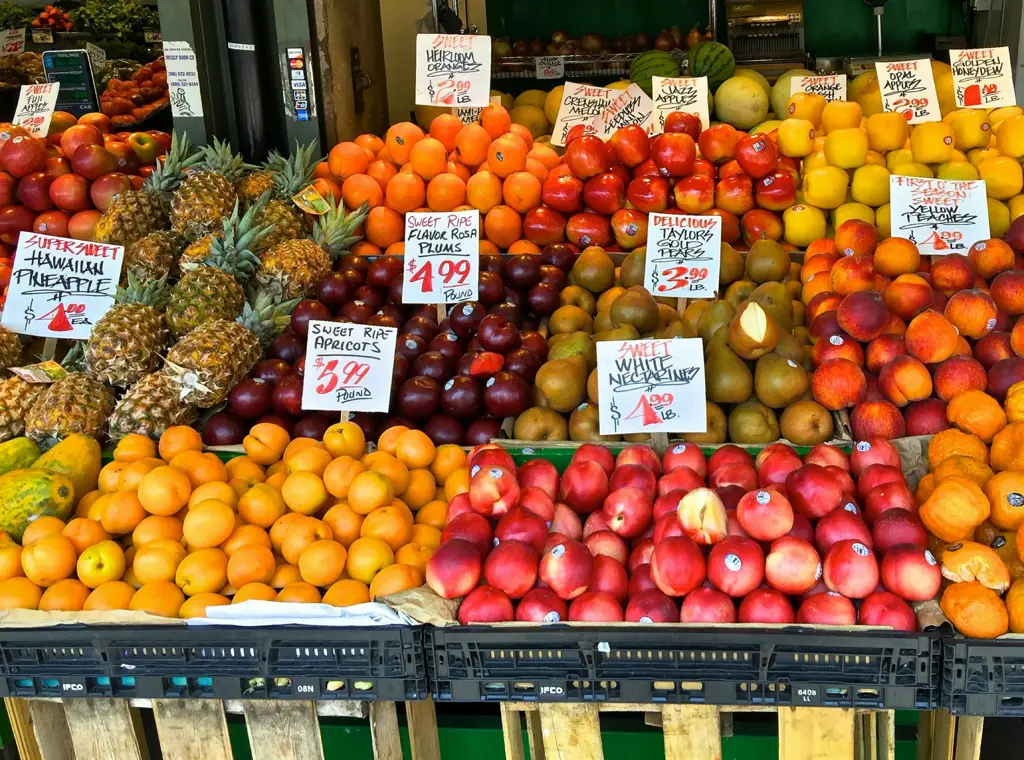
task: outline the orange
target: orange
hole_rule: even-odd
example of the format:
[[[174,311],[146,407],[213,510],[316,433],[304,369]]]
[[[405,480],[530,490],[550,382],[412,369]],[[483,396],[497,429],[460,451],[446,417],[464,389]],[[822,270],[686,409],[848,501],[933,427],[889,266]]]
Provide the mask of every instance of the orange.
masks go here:
[[[359,538],[348,549],[348,555],[346,563],[346,571],[351,578],[358,580],[369,585],[375,576],[381,569],[394,563],[394,554],[389,545],[380,539],[372,538]]]
[[[65,579],[57,582],[45,590],[38,604],[38,609],[50,611],[81,611],[90,593],[90,589],[76,579]]]
[[[457,161],[449,161],[446,168],[447,172],[456,176],[465,183],[468,182],[472,175],[469,167]],[[455,210],[469,210],[471,209],[461,207]]]
[[[70,540],[75,547],[76,553],[80,554],[88,547],[110,538],[110,534],[105,531],[100,523],[86,518],[74,518],[62,529],[61,534]],[[133,535],[133,543],[135,542]]]
[[[236,525],[231,535],[220,547],[230,558],[237,550],[244,546],[253,545],[263,546],[271,550],[272,546],[268,532],[259,526],[248,524]]]
[[[383,192],[377,182],[366,174],[355,174],[344,181],[342,188],[342,197],[346,206],[354,210],[359,208],[365,203],[371,208],[381,205],[383,201]]]
[[[981,488],[971,480],[957,476],[952,476],[936,484],[934,489],[926,501],[919,507],[919,517],[929,531],[943,541],[958,542],[971,537],[975,529],[988,518],[991,510],[989,502]]]
[[[170,465],[181,469],[185,471],[193,488],[197,488],[206,483],[218,481],[226,483],[228,479],[227,471],[223,462],[212,452],[185,451],[177,455],[170,461]]]
[[[239,456],[228,460],[225,465],[230,480],[239,479],[254,483],[264,482],[266,475],[263,468],[248,456]]]
[[[518,240],[508,247],[508,253],[513,254],[539,254],[541,251],[540,247],[536,244],[528,240]]]
[[[336,458],[346,456],[356,458],[362,456],[365,451],[365,436],[359,425],[353,422],[341,422],[330,426],[324,434],[323,443],[325,449],[331,456]]]
[[[332,460],[332,455],[323,448],[307,447],[285,458],[287,473],[292,474],[301,472],[310,473],[320,476]]]
[[[417,568],[421,573],[425,573],[427,564],[435,549],[431,547],[412,542],[401,547],[395,554],[395,559],[397,564],[408,565]]]
[[[65,522],[54,516],[43,516],[30,523],[23,533],[22,540],[22,546],[27,547],[33,543],[50,535],[61,535],[65,527]]]
[[[174,618],[178,617],[180,609],[185,601],[185,596],[181,589],[170,581],[159,581],[154,583],[142,585],[134,594],[129,605],[129,610],[142,611],[161,616]]]
[[[484,213],[502,203],[502,194],[503,188],[501,180],[495,175],[488,171],[480,171],[473,175],[467,182],[467,201],[473,207]]]
[[[391,482],[395,493],[400,494],[407,488],[409,479],[407,466],[394,456],[385,452],[379,451],[364,455],[361,463],[370,470],[378,472],[386,476]]]
[[[314,586],[306,582],[300,581],[291,583],[281,589],[278,593],[275,600],[281,602],[304,603],[319,603],[322,597],[319,590]]]
[[[272,579],[276,568],[276,564],[273,553],[269,547],[253,544],[239,547],[229,558],[227,565],[227,578],[229,583],[238,588],[252,582],[267,583]]]
[[[273,589],[280,589],[291,583],[300,582],[301,578],[299,568],[295,565],[287,563],[282,563],[277,566],[274,577],[270,584]]]
[[[10,543],[0,547],[0,581],[15,577],[24,577],[25,574],[21,563],[22,547],[14,543]]]
[[[100,516],[100,521],[104,529],[113,535],[122,535],[130,533],[149,515],[140,503],[136,492],[119,492],[106,495],[107,499]]]
[[[389,181],[385,193],[387,206],[396,212],[402,214],[413,211],[423,205],[426,200],[426,184],[420,176],[411,172],[400,172]]]
[[[928,446],[928,457],[929,469],[934,471],[945,458],[956,455],[968,456],[983,462],[989,463],[989,453],[984,441],[974,435],[953,428],[939,431],[934,435]]]
[[[225,502],[234,509],[237,507],[238,495],[234,488],[228,482],[216,481],[211,481],[200,486],[194,490],[189,497],[188,503],[188,507],[191,508],[197,504],[208,499],[218,499]]]
[[[250,583],[238,588],[232,599],[232,604],[236,604],[251,600],[270,601],[274,601],[277,596],[277,592],[275,588],[265,583]]]
[[[305,515],[315,514],[319,509],[327,503],[329,495],[322,479],[317,475],[311,472],[296,472],[287,476],[282,486],[281,494],[285,502],[290,509]]]
[[[136,547],[140,547],[154,540],[167,539],[180,542],[183,535],[182,521],[173,516],[158,516],[154,515],[145,518],[135,529],[132,534],[132,544]]]
[[[538,178],[526,171],[519,171],[511,174],[505,179],[502,196],[505,204],[523,215],[531,209],[540,205],[541,197],[541,183]]]
[[[252,427],[249,433],[243,441],[243,446],[249,458],[258,465],[267,466],[279,461],[290,441],[290,437],[286,430],[276,425],[269,423],[258,423]]]
[[[430,471],[425,469],[414,469],[409,472],[409,484],[401,495],[403,500],[412,511],[416,511],[434,499],[436,486],[434,478]]]
[[[121,472],[128,467],[128,463],[115,461],[107,464],[101,469],[98,478],[98,489],[103,493],[109,493],[117,491]]]
[[[345,607],[370,602],[369,591],[367,585],[354,579],[344,579],[334,583],[324,594],[321,602],[337,607]]]
[[[447,152],[444,145],[436,139],[429,136],[417,141],[410,152],[409,162],[413,171],[427,181],[444,172],[447,164]]]
[[[296,523],[302,520],[306,516],[293,512],[288,512],[275,521],[269,532],[272,547],[276,552],[280,553],[283,542],[288,530]]]
[[[371,159],[367,152],[367,150],[353,142],[342,142],[331,149],[327,159],[330,173],[339,179],[344,180],[353,175],[365,173]]]
[[[373,538],[380,539],[390,547],[392,551],[397,551],[401,546],[410,541],[412,534],[412,519],[398,508],[389,505],[375,509],[367,515],[361,525],[360,538]]]
[[[48,587],[57,581],[68,577],[74,572],[77,556],[74,546],[68,539],[58,534],[51,534],[40,539],[31,545],[23,548],[21,555],[22,566],[25,576],[41,587]]]
[[[465,465],[466,461],[466,453],[461,447],[455,444],[443,444],[436,448],[430,470],[438,484],[442,485],[455,470]]]
[[[528,150],[533,148],[533,135],[527,127],[523,125],[512,123],[507,131],[523,140],[526,145]]]
[[[394,455],[397,449],[397,443],[399,436],[410,429],[408,427],[399,425],[400,426],[393,426],[384,431],[379,437],[377,443],[378,450]]]
[[[455,141],[456,137],[463,126],[461,120],[453,114],[440,114],[431,121],[429,129],[429,136],[440,141],[446,151],[450,153],[455,150]]]
[[[90,508],[104,493],[97,489],[89,492],[82,497],[78,502],[76,506],[74,517],[87,517]]]
[[[465,202],[466,196],[466,183],[459,177],[453,174],[438,174],[427,184],[426,201],[429,209],[436,212],[452,211]]]
[[[176,456],[185,451],[202,451],[202,440],[198,431],[188,426],[172,426],[162,434],[159,443],[159,455],[165,462],[169,462]]]
[[[222,550],[214,548],[206,548],[194,552],[186,556],[178,566],[175,575],[175,582],[187,596],[192,596],[199,593],[210,593],[219,591],[227,581],[227,575],[228,557]]]
[[[560,158],[554,149],[546,145],[542,145],[534,144],[528,153],[528,159],[536,160],[544,166],[549,171],[555,168],[560,162]]]
[[[215,606],[224,606],[232,603],[224,596],[217,593],[202,593],[191,597],[182,604],[179,610],[179,615],[182,619],[199,618],[203,618],[207,616],[207,608]]]
[[[441,542],[441,529],[433,526],[421,524],[414,524],[412,530],[410,542],[434,549],[438,548]]]
[[[286,513],[288,508],[280,491],[264,483],[252,486],[238,501],[238,513],[247,522],[263,528],[270,528],[282,516]]]
[[[439,529],[443,529],[445,525],[448,506],[447,502],[439,500],[433,500],[419,509],[415,516],[415,523],[418,525],[425,525]]]
[[[146,474],[159,467],[165,466],[163,460],[155,458],[144,458],[131,463],[121,472],[118,484],[118,491],[133,491],[137,490],[141,481]]]
[[[542,185],[548,178],[550,173],[549,169],[540,162],[528,155],[526,162],[525,171],[535,177]]]
[[[509,132],[512,122],[511,117],[507,110],[501,105],[490,103],[480,111],[479,122],[493,140],[497,139]]]
[[[137,550],[131,565],[136,578],[143,584],[161,580],[174,581],[178,567],[188,554],[180,542],[169,539],[159,539],[148,543]]]
[[[1008,470],[1018,472],[1024,472],[1024,423],[1012,423],[1003,428],[993,439],[990,455],[992,468],[996,471],[1003,471]]]
[[[98,543],[88,548],[78,557],[76,565],[77,577],[82,583],[91,588],[95,588],[105,583],[120,580],[124,573],[126,566],[126,555],[119,544],[111,540],[106,540]]]
[[[297,565],[302,549],[317,540],[328,540],[333,539],[333,533],[329,527],[321,521],[311,517],[303,516],[302,520],[296,522],[286,531],[281,548],[281,554],[287,562]]]
[[[526,166],[526,157],[528,150],[524,141],[515,135],[507,134],[494,140],[488,149],[487,160],[490,171],[500,178],[506,178],[516,172],[522,172]]]
[[[352,482],[348,495],[349,504],[356,513],[363,515],[367,515],[375,509],[391,503],[394,497],[394,491],[391,481],[379,472],[373,471],[369,471],[358,474]]]
[[[207,549],[218,546],[229,538],[235,527],[235,514],[229,505],[217,499],[209,499],[190,509],[183,520],[183,536],[190,549]]]
[[[137,493],[137,497],[142,507],[150,514],[167,516],[175,514],[187,504],[193,487],[187,472],[177,467],[162,466],[154,469],[145,475],[140,481]]]
[[[434,444],[426,434],[418,430],[408,430],[401,434],[396,441],[395,456],[409,468],[424,468],[431,464],[434,458],[435,452]]]
[[[1007,632],[1009,624],[1007,608],[996,592],[976,581],[951,583],[943,592],[940,601],[940,608],[959,631],[964,635],[977,638],[994,638]]]
[[[1007,425],[1006,415],[997,400],[983,391],[969,390],[958,394],[951,399],[947,407],[947,419],[963,432],[974,434],[984,442],[990,443],[996,434]]]
[[[335,540],[347,549],[360,535],[360,529],[365,517],[354,511],[347,502],[341,502],[331,507],[323,517],[323,521],[332,531]]]
[[[362,134],[355,138],[354,142],[364,148],[375,154],[384,148],[384,142],[378,135],[368,134]]]
[[[312,543],[303,548],[299,555],[298,564],[302,580],[315,586],[328,587],[340,579],[345,570],[345,564],[347,557],[346,549],[339,542],[332,540],[320,540]]]
[[[156,457],[157,453],[156,443],[146,436],[132,433],[122,438],[117,444],[113,453],[114,461],[126,463],[131,463],[146,458]]]
[[[446,499],[450,501],[457,495],[461,493],[468,493],[469,489],[470,476],[468,467],[463,466],[454,471],[445,481],[444,486],[444,491]]]
[[[128,584],[121,581],[114,581],[103,584],[92,591],[84,602],[83,609],[90,611],[99,611],[128,609],[136,590]]]
[[[30,580],[24,577],[14,577],[0,582],[0,609],[37,609],[43,592],[41,588]]]
[[[389,162],[378,160],[370,161],[365,173],[370,177],[375,180],[385,193],[388,185],[392,178],[396,176],[398,172],[394,165]],[[352,252],[358,255],[359,253],[353,245]]]
[[[522,219],[518,213],[507,205],[498,205],[487,212],[484,221],[484,230],[487,238],[501,249],[506,249],[522,237]]]
[[[370,599],[384,597],[409,589],[421,586],[424,580],[423,573],[417,568],[410,565],[393,564],[380,570],[369,585]]]
[[[461,163],[473,167],[479,166],[487,160],[488,150],[492,140],[486,129],[476,123],[464,125],[455,137],[455,155]]]
[[[994,525],[1004,530],[1017,531],[1024,522],[1024,474],[1006,471],[994,475],[984,484],[983,489],[991,507],[991,513],[989,518]]]
[[[385,146],[391,161],[399,165],[405,164],[409,159],[413,146],[424,137],[424,132],[420,127],[410,122],[401,122],[392,126],[388,129],[385,139]]]
[[[945,459],[938,465],[933,474],[934,482],[938,483],[950,476],[960,476],[968,479],[983,487],[993,475],[992,469],[985,463],[970,457],[955,455]]]
[[[366,227],[366,240],[382,249],[404,240],[404,220],[403,216],[390,208],[383,206],[378,206],[370,211],[365,223]]]

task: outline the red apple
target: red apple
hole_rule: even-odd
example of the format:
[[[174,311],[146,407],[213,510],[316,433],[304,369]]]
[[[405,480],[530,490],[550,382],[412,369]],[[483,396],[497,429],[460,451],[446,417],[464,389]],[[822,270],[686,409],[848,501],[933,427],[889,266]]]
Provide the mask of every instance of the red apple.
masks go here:
[[[651,158],[664,176],[678,178],[688,176],[692,171],[696,155],[696,144],[690,135],[683,133],[669,133],[656,136],[651,141],[650,152]]]
[[[676,623],[679,619],[679,613],[672,599],[660,591],[654,588],[631,595],[625,614],[625,621],[639,623]]]
[[[650,140],[645,129],[638,124],[631,124],[616,130],[609,141],[610,146],[617,161],[630,168],[639,165],[648,159],[650,152]]]
[[[744,172],[755,179],[759,179],[775,171],[778,166],[779,155],[775,143],[764,134],[741,134],[736,145],[736,159]]]
[[[428,561],[425,574],[426,583],[436,593],[443,598],[452,599],[466,595],[477,586],[480,578],[482,565],[481,556],[477,548],[466,540],[454,539],[442,543]]]
[[[884,591],[876,591],[861,601],[858,621],[859,625],[886,627],[896,630],[912,632],[917,630],[917,618],[911,607],[903,600],[894,594]]]
[[[714,490],[706,488],[698,488],[684,495],[677,510],[678,522],[687,536],[697,543],[703,545],[715,544],[726,536],[728,521],[724,503]]]
[[[936,560],[929,550],[920,546],[906,544],[893,547],[883,556],[881,564],[881,579],[887,589],[903,599],[910,601],[926,601],[934,598],[938,593],[942,583],[942,573]]]
[[[706,572],[705,560],[697,544],[685,536],[673,536],[655,544],[650,565],[651,576],[660,591],[670,596],[679,597],[684,596],[702,583]]]
[[[702,130],[701,122],[699,117],[692,113],[677,111],[673,111],[666,116],[663,131],[669,133],[681,133],[688,134],[693,140],[697,140]]]
[[[667,210],[671,189],[670,184],[666,179],[659,177],[638,177],[633,179],[627,187],[626,196],[630,204],[638,210],[646,213],[661,212]],[[544,202],[548,203],[547,199],[543,198]]]
[[[797,613],[796,623],[850,626],[856,624],[857,616],[853,603],[847,598],[835,592],[825,592],[816,594],[805,600],[801,605]]]
[[[740,525],[748,536],[760,541],[772,541],[786,535],[792,529],[794,512],[789,500],[774,492],[766,490],[749,491],[740,500],[737,506],[737,517]]]
[[[776,449],[762,459],[760,453],[756,465],[758,473],[759,486],[764,487],[773,484],[784,484],[790,472],[795,470],[802,466],[801,458],[791,450]]]
[[[632,538],[641,534],[652,521],[653,503],[649,494],[637,488],[631,487],[623,487],[612,491],[604,501],[602,511],[610,529],[623,538]],[[645,468],[636,468],[651,475]],[[626,468],[618,468],[617,472]],[[615,481],[615,474],[611,479]]]

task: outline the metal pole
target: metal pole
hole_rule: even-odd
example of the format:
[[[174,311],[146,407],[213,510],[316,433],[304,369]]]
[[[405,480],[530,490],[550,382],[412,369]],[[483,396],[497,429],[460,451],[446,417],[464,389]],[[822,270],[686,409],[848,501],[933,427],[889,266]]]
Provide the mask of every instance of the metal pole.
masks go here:
[[[717,0],[709,0],[709,23],[711,36],[713,40],[718,40],[718,15]]]
[[[238,126],[238,142],[235,147],[249,160],[262,160],[270,149],[268,124],[265,116],[267,105],[264,97],[265,77],[261,76],[259,61],[267,55],[267,47],[258,33],[252,5],[248,0],[224,0],[224,10],[227,56],[234,92],[233,103]]]

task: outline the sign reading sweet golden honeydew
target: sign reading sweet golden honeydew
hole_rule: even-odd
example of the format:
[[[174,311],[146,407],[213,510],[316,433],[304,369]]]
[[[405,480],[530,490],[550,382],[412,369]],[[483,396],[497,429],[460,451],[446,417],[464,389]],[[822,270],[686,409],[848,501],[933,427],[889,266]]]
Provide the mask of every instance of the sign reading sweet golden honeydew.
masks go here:
[[[655,297],[686,298],[713,298],[719,282],[721,259],[722,219],[717,216],[652,213],[648,217],[648,237],[644,279],[645,286]]]
[[[569,132],[578,126],[586,134],[596,134],[594,121],[608,105],[618,97],[620,91],[590,85],[567,82],[563,90],[562,99],[553,129],[551,144],[564,147]]]
[[[875,64],[884,111],[901,113],[911,124],[933,121],[941,121],[942,117],[930,59],[915,59],[917,60],[877,62]]]
[[[893,175],[890,179],[891,236],[905,238],[916,244],[922,255],[944,255],[955,253],[965,255],[974,243],[991,238],[985,184],[983,180],[960,181]]]
[[[390,404],[394,358],[398,332],[397,328],[313,320],[308,325],[305,372],[303,378],[302,409],[307,410],[363,412],[387,412]]]
[[[1012,71],[1012,64],[1008,47],[950,50],[950,61],[956,105],[962,108],[982,108],[989,109],[1016,105]]]
[[[632,83],[594,118],[593,124],[596,136],[604,140],[609,140],[616,131],[626,126],[635,124],[641,126],[651,135],[653,128],[653,103],[650,97],[636,84]]]
[[[708,103],[708,86],[707,77],[665,77],[653,76],[652,87],[654,110],[654,133],[662,133],[669,114],[677,111],[697,115],[701,122],[701,130],[707,129],[710,125],[710,115]]]
[[[459,107],[485,107],[490,101],[491,37],[484,35],[418,34],[416,45],[416,70],[415,105]]]
[[[803,92],[822,95],[827,101],[846,100],[847,96],[847,76],[843,74],[829,74],[827,75],[814,75],[799,77],[794,77],[790,80],[791,84],[791,96],[799,92]]]

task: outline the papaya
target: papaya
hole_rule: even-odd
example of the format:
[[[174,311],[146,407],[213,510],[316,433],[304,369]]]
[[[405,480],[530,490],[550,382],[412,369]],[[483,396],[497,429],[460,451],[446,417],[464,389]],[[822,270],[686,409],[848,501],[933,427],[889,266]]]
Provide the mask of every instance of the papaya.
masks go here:
[[[0,476],[16,469],[28,468],[38,459],[41,453],[37,443],[25,437],[18,437],[0,444]]]
[[[72,434],[54,446],[34,462],[33,467],[65,475],[71,479],[74,485],[74,496],[75,502],[87,493],[97,488],[98,478],[102,465],[100,444],[92,437],[82,434]]]
[[[69,476],[37,468],[16,469],[0,477],[0,531],[4,531],[17,541],[21,541],[23,532],[32,521],[44,516],[53,516],[65,521],[70,516],[75,504],[73,482]]]

